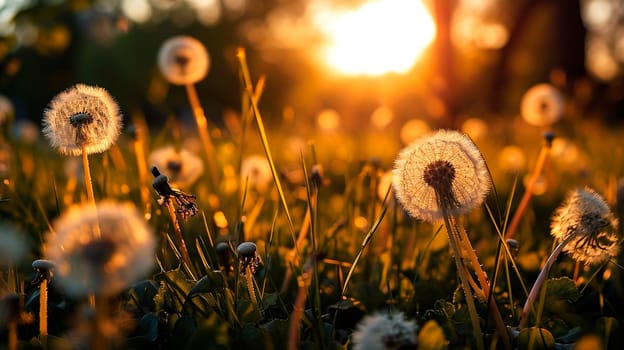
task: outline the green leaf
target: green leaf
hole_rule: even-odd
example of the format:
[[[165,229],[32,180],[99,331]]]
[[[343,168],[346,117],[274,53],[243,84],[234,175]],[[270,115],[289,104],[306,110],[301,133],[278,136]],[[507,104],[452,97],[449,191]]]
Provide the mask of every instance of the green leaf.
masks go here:
[[[547,299],[564,300],[577,301],[581,296],[574,282],[570,278],[566,277],[560,277],[547,280],[546,285],[546,293]]]
[[[196,283],[189,292],[188,299],[199,293],[211,293],[223,290],[226,286],[224,277],[221,271],[213,271],[211,270]]]
[[[446,349],[448,345],[448,342],[445,337],[442,328],[433,320],[427,321],[418,334],[418,349],[431,350]]]

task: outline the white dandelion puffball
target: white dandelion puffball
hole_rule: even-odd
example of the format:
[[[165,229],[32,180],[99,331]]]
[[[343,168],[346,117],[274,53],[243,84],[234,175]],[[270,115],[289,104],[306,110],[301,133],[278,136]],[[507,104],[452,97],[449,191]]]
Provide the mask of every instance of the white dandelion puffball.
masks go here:
[[[423,137],[401,150],[395,162],[395,166],[393,170],[393,185],[396,197],[401,204],[410,215],[425,221],[432,222],[443,218],[443,211],[450,215],[455,215],[467,213],[477,206],[481,204],[491,189],[491,180],[484,160],[477,146],[465,135],[456,131],[441,130]]]
[[[97,204],[97,209],[91,205],[77,205],[70,208],[54,222],[54,231],[46,235],[45,258],[56,263],[56,277],[67,293],[76,296],[85,296],[91,293],[108,296],[118,293],[145,275],[152,268],[154,261],[155,240],[151,229],[132,204],[104,201]]]
[[[551,223],[551,235],[559,242],[573,235],[572,240],[562,249],[575,260],[589,264],[600,264],[619,254],[620,238],[618,234],[618,221],[612,213],[607,203],[600,195],[590,188],[572,190],[567,196],[563,203],[554,213]]]
[[[210,67],[210,57],[208,52],[204,45],[198,40],[189,36],[175,36],[165,41],[158,51],[158,65],[160,70],[163,75],[171,84],[182,85],[194,84],[204,79],[207,74]]]
[[[242,186],[247,182],[248,187],[255,189],[259,192],[262,193],[266,192],[273,181],[273,177],[269,163],[266,157],[258,155],[251,155],[242,160],[240,173]]]
[[[527,90],[522,98],[521,105],[521,114],[523,118],[528,124],[539,127],[550,126],[559,120],[563,114],[564,106],[564,100],[563,96],[558,89],[551,85],[546,83],[536,85]]]
[[[104,88],[78,84],[57,95],[50,103],[49,108],[44,111],[43,134],[49,141],[52,147],[58,150],[62,155],[77,156],[82,155],[83,147],[87,154],[102,153],[116,142],[121,130],[122,117],[117,104]]]
[[[168,180],[177,187],[183,188],[187,188],[193,185],[203,173],[204,169],[204,165],[201,158],[185,149],[178,151],[172,146],[167,146],[154,150],[149,157],[149,164],[156,167],[170,179]]]

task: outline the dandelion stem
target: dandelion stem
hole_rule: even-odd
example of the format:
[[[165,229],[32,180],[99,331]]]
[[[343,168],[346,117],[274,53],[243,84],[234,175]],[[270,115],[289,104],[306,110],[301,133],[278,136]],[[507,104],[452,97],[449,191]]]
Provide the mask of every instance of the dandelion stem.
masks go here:
[[[289,350],[294,350],[298,349],[297,344],[300,323],[303,316],[307,294],[307,285],[309,284],[311,277],[308,271],[304,271],[297,279],[298,285],[298,291],[291,316],[289,324],[287,348]]]
[[[551,253],[546,262],[544,266],[540,272],[533,286],[530,291],[526,301],[524,305],[519,323],[518,328],[521,329],[526,327],[528,322],[528,315],[531,309],[541,287],[545,281],[549,273],[550,269],[565,246],[571,241],[575,238],[575,234],[569,234],[566,238],[557,245]]]
[[[489,281],[486,274],[481,265],[469,239],[464,229],[457,222],[453,216],[450,220],[459,234],[460,239],[464,245],[466,252],[476,274],[482,289],[485,299],[494,318],[499,335],[501,338],[506,349],[511,349],[511,345],[507,331],[501,314],[495,300],[490,293],[491,291]]]
[[[185,84],[186,91],[188,98],[198,130],[206,154],[213,190],[216,190],[219,184],[219,176],[217,170],[218,168],[215,162],[214,147],[208,130],[207,119],[199,101],[199,100],[194,84]]]
[[[82,145],[82,158],[84,178],[85,185],[87,192],[87,197],[88,201],[95,211],[96,207],[97,208],[95,200],[94,195],[92,180],[89,163],[88,156],[86,149],[86,145]],[[96,239],[101,239],[101,234],[99,225],[96,221],[96,225],[94,225],[94,235]],[[97,220],[97,215],[95,219]]]
[[[17,350],[18,348],[18,344],[17,323],[17,319],[13,319],[9,321],[8,326],[8,349],[11,350]]]
[[[40,285],[40,295],[39,302],[40,300],[39,317],[39,325],[40,339],[42,344],[47,348],[47,338],[48,330],[47,317],[48,295],[48,283],[47,278],[43,278]]]
[[[535,168],[525,190],[525,192],[516,210],[505,235],[505,239],[509,239],[514,238],[520,222],[532,196],[535,187],[542,173],[545,164],[548,157],[551,145],[550,142],[546,142],[541,148]]]
[[[183,236],[178,221],[173,203],[170,198],[165,200],[168,210],[170,216],[176,237],[180,244],[179,246],[181,255],[184,262],[189,268],[189,272],[193,275],[193,266],[191,263],[191,259]]]
[[[262,313],[259,308],[258,302],[256,298],[256,295],[254,289],[253,278],[251,268],[250,266],[246,266],[245,269],[245,274],[247,287],[250,298],[251,301],[255,308],[258,308],[259,312]]]
[[[133,147],[135,152],[140,185],[140,192],[141,200],[144,206],[145,214],[149,213],[150,209],[149,193],[150,192],[147,186],[148,180],[147,171],[147,167],[145,159],[145,154],[143,144],[143,139],[141,133],[137,131],[138,135],[133,142]]]
[[[471,291],[467,275],[458,244],[458,237],[453,226],[450,221],[450,217],[447,212],[444,205],[439,205],[442,209],[444,222],[449,238],[449,242],[452,250],[457,269],[460,279],[460,285],[464,293],[473,328],[475,340],[477,344],[477,349],[484,350],[484,346],[479,318]]]

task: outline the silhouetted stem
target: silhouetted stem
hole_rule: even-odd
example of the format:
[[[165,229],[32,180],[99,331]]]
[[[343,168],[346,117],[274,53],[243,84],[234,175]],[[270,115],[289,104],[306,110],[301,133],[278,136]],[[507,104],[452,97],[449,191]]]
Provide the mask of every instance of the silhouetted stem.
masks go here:
[[[189,253],[183,236],[178,221],[173,203],[170,199],[166,199],[166,203],[168,210],[172,223],[176,237],[180,244],[179,248],[182,258],[184,262],[188,267],[189,271],[193,275],[192,270],[193,272],[193,267]]]
[[[288,337],[287,350],[294,350],[298,349],[297,344],[298,337],[299,333],[299,328],[303,314],[305,306],[307,295],[307,284],[309,283],[310,277],[308,272],[304,272],[301,277],[298,278],[298,291],[295,302],[293,307],[293,311],[291,315],[289,325]]]
[[[530,291],[522,311],[521,317],[518,328],[522,329],[527,326],[528,319],[528,315],[536,298],[541,287],[546,280],[548,276],[550,269],[563,249],[575,236],[574,234],[570,234],[561,242],[557,245],[550,255]]]
[[[259,309],[258,303],[256,298],[255,289],[254,291],[253,277],[250,266],[246,266],[245,269],[245,274],[247,287],[251,301],[254,306],[255,307]]]
[[[505,239],[509,239],[514,238],[521,219],[528,205],[533,193],[535,186],[541,175],[550,150],[550,143],[542,146],[538,158],[533,174],[528,183],[523,196],[516,210],[505,235]]]

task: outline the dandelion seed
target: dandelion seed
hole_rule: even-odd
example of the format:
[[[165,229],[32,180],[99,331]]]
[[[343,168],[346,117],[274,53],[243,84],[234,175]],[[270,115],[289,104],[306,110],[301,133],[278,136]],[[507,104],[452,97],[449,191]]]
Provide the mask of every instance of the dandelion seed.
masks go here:
[[[541,127],[552,125],[560,119],[563,113],[564,105],[564,99],[561,93],[552,85],[544,83],[536,85],[527,90],[522,98],[521,105],[521,115],[528,124]]]
[[[269,162],[265,157],[258,155],[251,155],[243,160],[241,164],[241,179],[243,187],[247,180],[249,187],[254,189],[261,193],[266,192],[273,180],[273,178]]]
[[[490,189],[491,183],[484,159],[475,144],[465,135],[455,131],[441,130],[418,140],[405,148],[399,153],[393,172],[393,185],[396,196],[399,201],[411,216],[430,222],[443,218],[441,204],[450,216],[466,213],[482,202]]]
[[[201,42],[196,39],[189,36],[177,36],[169,39],[163,43],[158,53],[158,65],[161,72],[166,79],[171,83],[177,85],[184,85],[193,84],[205,78],[210,66],[210,57],[207,50]]]
[[[78,156],[82,154],[83,148],[87,154],[100,153],[108,149],[117,139],[120,133],[122,118],[117,104],[105,89],[81,84],[77,84],[56,96],[50,103],[49,108],[44,111],[43,134],[49,141],[52,147],[56,149],[63,155]]]
[[[412,321],[406,320],[404,314],[400,312],[393,314],[378,313],[366,316],[358,325],[352,336],[353,346],[353,350],[406,349],[417,349],[417,336],[418,326]]]
[[[133,206],[129,203],[118,203],[110,201],[99,202],[97,208],[90,205],[73,206],[54,223],[54,233],[47,233],[45,258],[56,262],[55,278],[70,295],[85,296],[92,293],[99,295],[109,296],[121,291],[149,271],[153,264],[153,255],[155,244],[151,230]]]
[[[574,260],[588,264],[600,264],[619,254],[619,246],[620,240],[617,232],[618,222],[606,202],[600,195],[590,188],[575,190],[569,193],[564,202],[554,213],[551,224],[551,234],[559,243],[574,234],[574,238],[562,249],[569,254]]]
[[[203,173],[204,167],[201,159],[185,149],[178,151],[177,152],[173,146],[169,146],[152,151],[149,157],[149,162],[159,169],[168,177],[170,182],[179,187],[186,188],[192,186]]]

